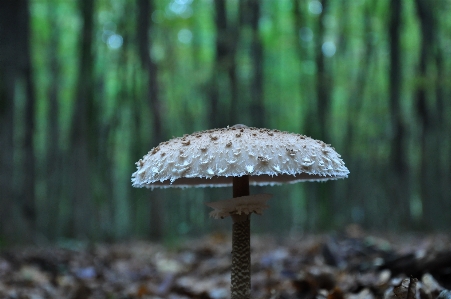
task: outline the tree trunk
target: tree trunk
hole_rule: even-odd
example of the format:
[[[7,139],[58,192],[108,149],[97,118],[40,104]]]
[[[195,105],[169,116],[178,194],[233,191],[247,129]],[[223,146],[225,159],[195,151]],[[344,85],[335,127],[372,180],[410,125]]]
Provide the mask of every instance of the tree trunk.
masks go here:
[[[316,55],[315,59],[316,65],[316,111],[315,124],[312,133],[313,138],[322,140],[327,143],[332,141],[329,134],[330,122],[331,91],[332,87],[332,82],[330,72],[327,68],[327,61],[322,49],[323,41],[325,33],[325,29],[324,20],[326,15],[325,13],[328,4],[328,0],[322,0],[322,4],[323,10],[318,19],[318,32],[316,40]],[[325,229],[331,226],[330,219],[332,219],[332,194],[330,184],[309,184],[307,188],[308,195],[308,201],[313,205],[312,201],[317,201],[316,212],[319,221],[316,228]],[[312,124],[308,123],[304,127],[312,126]]]
[[[316,109],[314,107],[316,103],[312,96],[312,89],[310,85],[313,85],[307,83],[309,79],[308,76],[301,76],[299,83],[301,87],[301,98],[304,104],[302,110],[303,119],[300,122],[300,126],[304,129],[303,134],[312,136],[313,129],[311,129],[317,125],[315,121],[314,123]],[[307,210],[306,215],[308,215],[307,219],[303,220],[304,226],[303,228],[309,230],[316,228],[318,220],[317,211],[318,209],[317,202],[314,198],[316,195],[314,187],[309,184],[305,184],[303,187],[303,192],[305,193],[306,203],[305,205]],[[294,0],[293,6],[294,22],[295,29],[294,34],[297,40],[300,38],[300,33],[302,28],[307,28],[307,5],[305,1],[299,0]],[[302,44],[300,39],[297,49],[299,54],[299,60],[302,69],[303,62],[309,60],[309,52],[306,46]]]
[[[265,117],[264,102],[263,85],[264,75],[263,48],[259,31],[259,23],[261,15],[261,2],[257,0],[245,0],[240,2],[240,27],[248,27],[250,30],[249,36],[250,40],[249,51],[248,55],[250,56],[252,70],[251,73],[251,80],[249,85],[250,93],[249,118],[252,122],[252,126],[259,127],[264,127],[266,118]]]
[[[14,55],[7,55],[9,51],[5,46],[10,45],[7,41],[0,43],[0,139],[0,207],[0,237],[4,237],[8,239],[13,239],[15,234],[15,222],[17,221],[13,215],[13,206],[16,201],[16,197],[14,193],[13,175],[14,171],[14,149],[13,138],[14,134],[13,125],[14,121],[13,117],[14,113],[14,90],[15,80],[14,76],[17,66],[8,64],[14,61]],[[11,10],[6,10],[2,4],[0,7],[0,40],[5,41],[10,33],[8,26],[4,26],[11,20],[4,13],[9,13],[14,20]],[[14,21],[9,24],[13,25]],[[7,58],[13,58],[10,60]]]
[[[437,32],[435,15],[429,2],[421,0],[416,0],[416,5],[421,31],[421,50],[419,60],[418,78],[421,79],[416,91],[416,105],[418,117],[422,128],[420,135],[421,161],[420,164],[420,192],[423,210],[423,221],[422,225],[428,228],[446,228],[446,224],[442,220],[447,218],[445,210],[446,201],[442,201],[440,187],[436,188],[429,188],[439,183],[441,179],[440,169],[442,169],[440,140],[442,138],[440,130],[441,98],[439,93],[437,93],[436,105],[432,104],[428,99],[433,92],[432,85],[427,83],[430,78],[438,77],[431,73],[427,66],[433,66],[436,62],[434,54],[438,49],[436,33]],[[437,64],[436,68],[441,67]]]
[[[93,69],[94,62],[92,52],[94,1],[88,0],[83,0],[79,2],[82,21],[83,23],[80,36],[80,57],[77,90],[75,101],[75,111],[73,115],[71,130],[72,156],[73,187],[72,191],[73,205],[72,237],[81,238],[86,238],[91,231],[92,227],[93,207],[92,188],[91,181],[94,177],[93,170],[91,166],[91,158],[94,147],[91,136],[96,134],[96,128],[93,126],[95,114],[94,107],[94,93],[93,88],[94,84]]]
[[[238,88],[236,74],[235,55],[236,51],[237,27],[234,22],[228,22],[226,4],[225,0],[214,1],[216,33],[216,43],[215,64],[213,68],[209,92],[210,102],[208,120],[211,128],[223,127],[227,125],[234,125],[238,120],[237,113],[239,109]],[[230,102],[230,108],[225,104]]]
[[[401,23],[402,13],[402,2],[398,0],[391,0],[389,9],[390,13],[388,30],[389,38],[390,61],[389,78],[389,98],[391,118],[391,148],[389,162],[386,169],[387,173],[391,173],[392,178],[387,176],[388,181],[386,183],[389,190],[388,194],[394,202],[394,210],[396,214],[393,215],[393,225],[397,225],[406,228],[410,220],[410,191],[408,186],[409,176],[409,167],[407,159],[407,151],[405,139],[406,137],[406,130],[403,122],[401,110],[402,66],[400,46]]]
[[[328,4],[328,0],[322,0],[323,11],[320,15],[318,21],[318,32],[316,42],[316,65],[317,69],[316,78],[316,84],[317,104],[316,111],[318,126],[318,133],[313,137],[327,142],[331,142],[329,136],[331,92],[332,85],[331,82],[331,77],[326,67],[326,58],[322,50],[322,46],[325,33],[325,11]]]
[[[301,0],[294,0],[293,7],[293,12],[295,29],[294,32],[297,41],[300,37],[300,30],[305,27],[306,27],[307,23],[306,19],[307,17],[307,13],[305,8],[305,2]],[[297,43],[298,46],[297,48],[299,55],[299,57],[301,62],[304,60],[308,59],[308,52],[306,47],[302,46],[300,42]],[[302,80],[300,83],[302,86],[304,83]],[[301,3],[304,4],[302,7]]]
[[[152,115],[153,137],[151,142],[151,146],[156,146],[158,143],[163,141],[162,113],[162,106],[160,96],[158,77],[158,66],[155,62],[151,60],[149,53],[153,43],[153,23],[149,22],[151,14],[154,10],[154,0],[138,0],[138,29],[137,27],[139,56],[143,67],[147,72],[148,78],[148,102]],[[159,190],[153,190],[151,200],[150,235],[152,239],[160,239],[163,235],[163,224],[161,196]]]
[[[4,1],[0,4],[0,141],[0,203],[2,207],[0,214],[0,234],[14,241],[31,240],[34,227],[36,214],[35,209],[35,156],[33,143],[34,129],[34,105],[35,101],[32,77],[29,37],[29,2],[24,0]],[[25,88],[25,103],[24,107],[25,119],[19,120],[24,133],[22,148],[24,160],[14,166],[14,153],[16,149],[13,142],[15,133],[14,123],[20,123],[14,120],[14,107],[16,99],[15,91],[19,83]],[[13,178],[16,172],[19,184]],[[17,193],[15,187],[19,188]]]
[[[60,62],[58,58],[59,40],[61,32],[57,20],[58,15],[54,8],[55,2],[53,1],[47,5],[47,11],[49,15],[49,21],[51,29],[50,38],[49,42],[50,46],[47,54],[49,58],[50,80],[50,84],[48,92],[49,109],[48,114],[48,122],[46,156],[46,188],[45,211],[42,211],[40,227],[47,232],[47,234],[53,241],[57,236],[58,232],[57,228],[54,224],[58,222],[58,212],[62,197],[61,191],[62,181],[65,174],[62,173],[62,159],[60,149],[60,134],[61,128],[58,121],[60,95],[59,97],[60,76],[61,78]]]
[[[23,3],[24,7],[22,19],[23,19],[23,37],[24,65],[23,72],[26,98],[25,107],[25,133],[23,146],[25,155],[23,168],[24,178],[23,185],[21,189],[21,199],[23,197],[22,212],[28,224],[28,229],[32,235],[36,227],[35,185],[35,158],[34,141],[35,119],[35,99],[34,84],[32,72],[30,43],[29,4],[28,0],[24,0]]]
[[[355,82],[352,86],[347,105],[348,117],[345,136],[343,142],[345,154],[349,157],[360,156],[354,149],[358,147],[361,141],[356,139],[359,119],[363,112],[364,95],[367,87],[370,82],[368,79],[372,60],[374,56],[374,47],[371,33],[373,29],[371,18],[373,12],[375,8],[374,1],[366,4],[364,11],[364,26],[363,31],[365,38],[365,44],[363,58],[360,63]],[[348,204],[343,206],[342,211],[346,210],[352,222],[365,225],[369,222],[373,215],[380,219],[380,212],[376,209],[368,208],[364,201],[366,191],[360,188],[355,188],[354,186],[368,183],[371,179],[371,175],[355,176],[351,174],[349,178],[345,181],[346,187],[346,197],[348,200]],[[353,170],[356,173],[364,173],[363,165],[360,158],[355,158],[347,162],[348,168]],[[342,18],[344,22],[349,21],[349,19]],[[342,46],[344,52],[348,47]],[[345,51],[342,55],[349,55]],[[346,32],[341,34],[345,36]],[[344,8],[349,9],[349,7]]]
[[[436,46],[435,61],[437,76],[437,80],[435,88],[436,102],[435,108],[437,112],[436,121],[437,127],[435,144],[440,144],[439,149],[439,155],[437,155],[438,160],[438,164],[435,169],[437,177],[439,181],[439,186],[437,190],[441,199],[440,203],[436,205],[442,213],[451,210],[451,202],[449,199],[449,194],[451,194],[451,171],[451,157],[449,154],[451,151],[451,141],[449,137],[444,143],[443,140],[443,136],[451,136],[451,120],[448,116],[449,114],[447,110],[450,107],[449,102],[449,96],[451,96],[447,91],[451,91],[450,84],[445,84],[446,80],[451,80],[451,76],[446,74],[449,69],[446,65],[448,54],[443,46],[439,46],[440,39],[435,39]],[[447,216],[440,217],[441,220],[440,229],[446,229],[448,225]]]
[[[257,127],[265,127],[265,119],[266,121],[264,106],[264,94],[263,90],[264,80],[264,73],[263,48],[259,32],[259,24],[261,13],[261,3],[257,0],[247,0],[247,6],[249,18],[249,22],[252,32],[251,50],[250,52],[253,70],[251,86],[251,106],[250,104],[252,123]]]
[[[209,120],[211,128],[223,127],[224,117],[220,99],[221,91],[220,89],[221,73],[225,67],[228,49],[227,48],[228,38],[226,30],[227,30],[226,26],[227,22],[226,9],[225,0],[219,0],[214,3],[216,16],[215,15],[216,31],[217,29],[216,38],[216,49],[215,66],[212,75],[212,83],[210,87],[210,103]]]

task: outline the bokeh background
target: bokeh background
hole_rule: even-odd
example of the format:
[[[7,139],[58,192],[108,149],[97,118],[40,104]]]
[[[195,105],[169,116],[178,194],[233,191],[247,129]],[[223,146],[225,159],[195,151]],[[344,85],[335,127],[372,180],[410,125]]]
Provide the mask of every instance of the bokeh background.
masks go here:
[[[135,162],[160,142],[186,133],[239,123],[305,134],[332,144],[341,155],[351,173],[348,179],[324,183],[308,183],[250,190],[275,194],[265,215],[253,217],[253,232],[282,234],[339,230],[352,222],[370,230],[417,231],[444,231],[451,225],[451,1],[447,0],[139,0],[7,0],[0,3],[0,244],[47,242],[72,239],[107,241],[135,238],[170,240],[230,228],[230,222],[209,219],[205,202],[231,198],[231,188],[154,190],[132,189],[130,181]]]

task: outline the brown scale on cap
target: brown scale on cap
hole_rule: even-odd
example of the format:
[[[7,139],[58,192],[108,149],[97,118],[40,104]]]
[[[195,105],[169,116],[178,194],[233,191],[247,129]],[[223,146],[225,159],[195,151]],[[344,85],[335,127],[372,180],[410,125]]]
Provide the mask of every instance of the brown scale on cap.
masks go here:
[[[159,147],[155,147],[152,151],[151,153],[152,155],[157,153],[158,152],[160,148]]]

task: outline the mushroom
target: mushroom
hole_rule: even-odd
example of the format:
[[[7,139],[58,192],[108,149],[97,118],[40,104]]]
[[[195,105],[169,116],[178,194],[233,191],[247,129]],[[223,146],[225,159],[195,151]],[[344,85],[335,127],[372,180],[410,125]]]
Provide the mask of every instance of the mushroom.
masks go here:
[[[250,298],[250,213],[260,214],[267,207],[266,202],[271,196],[267,194],[249,195],[249,185],[274,185],[307,181],[325,181],[346,178],[349,172],[339,155],[330,145],[303,135],[266,129],[254,128],[243,125],[198,132],[161,143],[136,163],[137,171],[132,174],[132,187],[162,188],[175,187],[218,187],[233,186],[233,198],[207,204],[215,209],[210,215],[216,218],[223,218],[230,215],[233,221],[232,240],[232,253],[231,288],[232,298]]]

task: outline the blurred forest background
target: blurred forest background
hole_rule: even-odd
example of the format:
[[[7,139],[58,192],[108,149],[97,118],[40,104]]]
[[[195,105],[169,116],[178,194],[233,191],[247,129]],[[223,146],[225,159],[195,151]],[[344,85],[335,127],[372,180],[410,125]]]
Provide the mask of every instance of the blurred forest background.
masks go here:
[[[209,210],[203,203],[232,197],[231,188],[146,190],[132,188],[130,181],[135,162],[161,141],[195,131],[241,123],[305,134],[332,144],[342,156],[351,173],[348,179],[324,183],[310,183],[254,189],[250,191],[275,194],[265,215],[253,217],[253,231],[279,233],[339,230],[351,222],[372,230],[446,230],[451,226],[451,0],[240,0],[9,0],[0,2],[0,243],[21,242],[45,242],[68,239],[113,240],[128,238],[169,239],[228,229],[231,223],[207,218]]]

